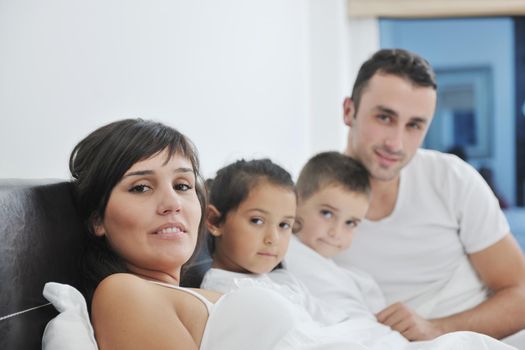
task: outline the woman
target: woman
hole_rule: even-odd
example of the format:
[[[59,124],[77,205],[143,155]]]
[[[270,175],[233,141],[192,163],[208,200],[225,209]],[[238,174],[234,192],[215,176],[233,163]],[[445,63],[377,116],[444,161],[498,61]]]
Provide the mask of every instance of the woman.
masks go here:
[[[79,143],[71,154],[70,165],[79,211],[86,223],[86,250],[84,258],[86,285],[85,295],[90,303],[92,320],[99,349],[202,349],[250,349],[254,350],[285,349],[353,349],[394,348],[388,339],[376,344],[366,344],[349,335],[350,328],[359,334],[368,327],[359,320],[349,320],[330,327],[322,327],[315,322],[304,309],[286,299],[281,291],[254,286],[248,286],[222,296],[210,291],[178,287],[183,267],[195,253],[203,228],[205,201],[196,151],[189,140],[177,131],[162,124],[149,121],[128,119],[111,123],[96,130]],[[404,349],[510,349],[493,339],[470,333],[446,336],[433,342],[395,346]]]
[[[70,169],[73,176],[80,212],[88,227],[85,259],[86,295],[89,302],[92,296],[92,319],[100,349],[175,349],[195,349],[199,347],[208,317],[207,302],[215,302],[218,297],[216,293],[201,291],[195,296],[186,291],[167,288],[149,281],[178,285],[182,267],[192,255],[199,240],[205,197],[200,180],[198,159],[195,149],[188,139],[177,131],[164,125],[139,119],[118,121],[100,128],[89,135],[74,148],[70,160]]]

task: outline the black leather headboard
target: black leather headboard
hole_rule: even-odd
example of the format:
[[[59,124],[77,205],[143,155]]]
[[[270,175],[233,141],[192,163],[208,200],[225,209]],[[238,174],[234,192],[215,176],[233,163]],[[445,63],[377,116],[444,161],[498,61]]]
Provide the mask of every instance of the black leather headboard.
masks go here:
[[[73,202],[71,183],[51,180],[18,180],[0,179],[0,349],[15,349],[34,350],[41,349],[41,337],[46,324],[56,313],[53,306],[47,304],[41,293],[45,283],[51,281],[70,284],[78,288],[80,277],[78,264],[81,250],[81,226]]]

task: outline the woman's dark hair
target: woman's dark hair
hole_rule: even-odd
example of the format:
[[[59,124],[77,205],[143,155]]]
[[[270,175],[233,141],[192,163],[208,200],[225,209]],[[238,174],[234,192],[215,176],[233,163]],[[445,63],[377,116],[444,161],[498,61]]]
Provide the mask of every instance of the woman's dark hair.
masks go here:
[[[100,281],[109,275],[120,272],[129,272],[122,258],[115,253],[106,240],[105,236],[100,237],[95,235],[93,231],[93,223],[104,220],[104,214],[111,192],[129,168],[137,162],[150,158],[165,150],[168,152],[167,161],[177,152],[185,157],[191,162],[196,180],[196,192],[203,214],[206,207],[206,196],[202,180],[199,171],[199,164],[197,151],[190,140],[178,131],[173,128],[157,122],[139,119],[125,119],[105,125],[92,132],[75,146],[70,157],[69,166],[75,191],[75,198],[79,214],[85,223],[85,249],[82,259],[84,286],[83,291],[89,306],[94,291]],[[191,262],[198,252],[205,230],[205,215],[201,216],[196,250],[186,265]],[[181,277],[184,271],[184,267],[181,272]]]
[[[437,86],[435,74],[430,64],[422,57],[414,53],[401,49],[382,49],[377,52],[361,66],[354,84],[351,97],[357,111],[362,94],[372,77],[377,73],[389,74],[398,76],[407,80],[417,86],[426,87],[430,87],[436,90]]]
[[[257,159],[255,160],[239,160],[218,170],[214,179],[210,179],[206,181],[208,193],[209,203],[217,209],[220,214],[216,219],[216,224],[220,224],[224,222],[228,213],[233,210],[237,209],[242,202],[247,198],[250,192],[256,185],[262,181],[266,181],[272,184],[295,191],[293,181],[290,174],[283,168],[268,159]],[[215,237],[208,233],[208,248],[211,255],[215,250]]]

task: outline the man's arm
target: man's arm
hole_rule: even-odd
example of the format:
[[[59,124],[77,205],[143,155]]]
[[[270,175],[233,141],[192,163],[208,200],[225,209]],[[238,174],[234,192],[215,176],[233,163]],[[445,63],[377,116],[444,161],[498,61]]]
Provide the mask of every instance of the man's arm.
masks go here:
[[[445,332],[460,330],[469,330],[483,333],[498,338],[502,338],[525,328],[525,259],[516,241],[510,233],[502,239],[484,250],[469,255],[470,260],[482,280],[492,293],[487,300],[474,308],[451,316],[430,321]]]
[[[491,292],[488,300],[469,310],[447,317],[429,320],[424,319],[404,304],[398,303],[391,305],[377,314],[378,321],[387,325],[400,332],[410,340],[422,340],[431,339],[448,332],[464,330],[468,330],[486,334],[499,339],[507,336],[525,328],[525,259],[520,248],[510,233],[501,240],[489,247],[479,252],[469,255],[470,260],[482,280]]]

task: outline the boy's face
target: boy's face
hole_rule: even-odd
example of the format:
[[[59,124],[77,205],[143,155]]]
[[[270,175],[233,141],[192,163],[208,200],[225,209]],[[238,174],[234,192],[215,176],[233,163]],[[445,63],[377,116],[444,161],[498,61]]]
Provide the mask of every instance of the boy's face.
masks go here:
[[[302,224],[300,231],[296,234],[302,242],[326,258],[331,258],[349,247],[351,243],[353,231],[365,216],[369,205],[369,199],[367,195],[349,191],[341,186],[335,185],[330,185],[323,188],[304,201],[300,199],[297,210],[297,218]]]

